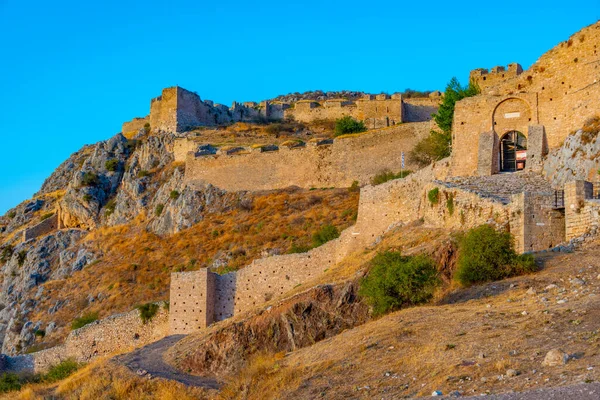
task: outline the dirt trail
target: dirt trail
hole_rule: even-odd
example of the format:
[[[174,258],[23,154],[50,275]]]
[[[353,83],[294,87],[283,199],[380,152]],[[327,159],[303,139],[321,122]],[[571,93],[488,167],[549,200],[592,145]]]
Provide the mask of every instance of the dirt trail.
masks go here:
[[[218,389],[220,385],[215,379],[192,375],[181,372],[165,362],[163,358],[164,352],[180,340],[186,336],[183,335],[172,335],[143,347],[129,353],[117,356],[113,360],[118,363],[124,365],[138,375],[156,377],[177,381],[186,385],[214,389]]]

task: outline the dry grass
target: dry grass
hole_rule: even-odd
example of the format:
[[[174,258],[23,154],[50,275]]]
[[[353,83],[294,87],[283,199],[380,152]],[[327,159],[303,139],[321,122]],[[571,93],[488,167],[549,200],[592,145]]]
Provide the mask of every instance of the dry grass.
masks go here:
[[[167,300],[171,272],[197,269],[209,266],[217,259],[227,260],[227,267],[221,267],[219,272],[238,269],[263,256],[265,250],[277,249],[284,254],[293,245],[309,245],[313,233],[325,224],[333,224],[341,230],[354,223],[352,216],[357,208],[358,194],[344,190],[285,191],[272,192],[256,195],[250,204],[219,214],[208,214],[203,221],[184,231],[168,237],[160,237],[147,231],[144,226],[144,217],[140,216],[133,224],[98,229],[92,232],[83,240],[84,244],[96,253],[103,255],[98,261],[64,280],[47,281],[44,285],[44,299],[30,319],[44,322],[55,321],[60,328],[54,333],[44,338],[44,342],[56,342],[68,334],[71,321],[84,312],[98,312],[100,318],[132,309],[135,305],[157,300]],[[48,315],[46,311],[60,300],[68,302],[56,314]],[[105,297],[104,301],[88,304],[88,295],[97,296],[101,292]]]
[[[149,379],[138,377],[126,368],[106,361],[99,361],[85,367],[59,383],[51,384],[42,384],[28,385],[19,392],[5,394],[0,399],[36,400],[41,399],[74,400],[194,400],[212,398],[214,394],[210,391],[198,388],[190,388],[176,382],[159,379]]]
[[[258,370],[252,364],[233,379],[227,387],[244,391],[245,398],[259,398],[261,392],[253,390],[273,384],[280,389],[270,395],[276,398],[310,399],[317,398],[381,398],[388,399],[427,395],[436,389],[447,393],[457,390],[466,395],[493,392],[517,391],[544,386],[555,386],[600,380],[600,372],[588,366],[597,366],[600,361],[600,282],[596,277],[600,271],[600,246],[581,253],[548,257],[546,267],[541,273],[475,287],[447,294],[439,306],[428,306],[405,309],[295,352],[276,362],[276,367],[266,372]],[[577,356],[562,367],[543,367],[542,362],[546,352],[553,348],[560,348]],[[588,282],[583,286],[571,284],[569,279],[577,276]],[[505,375],[507,369],[517,369],[521,375],[510,378]],[[558,289],[544,289],[551,283],[558,284]],[[536,288],[537,294],[526,294],[529,287]],[[564,305],[556,302],[565,296],[569,299]]]

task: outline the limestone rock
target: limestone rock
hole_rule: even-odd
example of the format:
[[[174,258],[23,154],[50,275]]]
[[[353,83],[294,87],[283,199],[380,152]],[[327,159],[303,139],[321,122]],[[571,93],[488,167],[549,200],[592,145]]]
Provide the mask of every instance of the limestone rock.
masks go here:
[[[565,365],[569,358],[568,354],[563,351],[559,349],[551,349],[546,355],[542,364],[542,365],[547,366],[556,366]]]

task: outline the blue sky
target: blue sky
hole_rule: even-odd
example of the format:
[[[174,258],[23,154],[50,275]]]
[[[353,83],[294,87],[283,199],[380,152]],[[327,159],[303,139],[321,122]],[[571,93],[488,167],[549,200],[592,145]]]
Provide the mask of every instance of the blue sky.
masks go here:
[[[479,2],[474,5],[452,2],[354,1],[210,1],[40,1],[0,0],[0,214],[34,194],[45,178],[65,159],[83,145],[106,139],[118,132],[123,121],[149,113],[149,100],[159,94],[162,88],[176,84],[199,93],[202,98],[226,104],[236,101],[259,100],[291,92],[311,90],[360,90],[369,92],[442,89],[453,75],[465,82],[471,69],[519,62],[526,68],[546,51],[578,30],[600,18],[600,0],[582,0],[568,4],[561,1],[525,2],[521,1]]]

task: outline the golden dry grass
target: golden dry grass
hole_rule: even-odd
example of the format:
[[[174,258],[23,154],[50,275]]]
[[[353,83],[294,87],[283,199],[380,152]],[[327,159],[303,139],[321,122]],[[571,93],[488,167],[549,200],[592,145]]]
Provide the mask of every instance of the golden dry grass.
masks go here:
[[[97,361],[83,368],[64,380],[53,384],[40,384],[28,385],[19,392],[13,392],[0,396],[1,400],[37,400],[45,399],[68,400],[191,400],[208,399],[213,397],[214,391],[197,388],[192,388],[176,382],[159,379],[149,379],[136,376],[125,367],[106,361]]]

